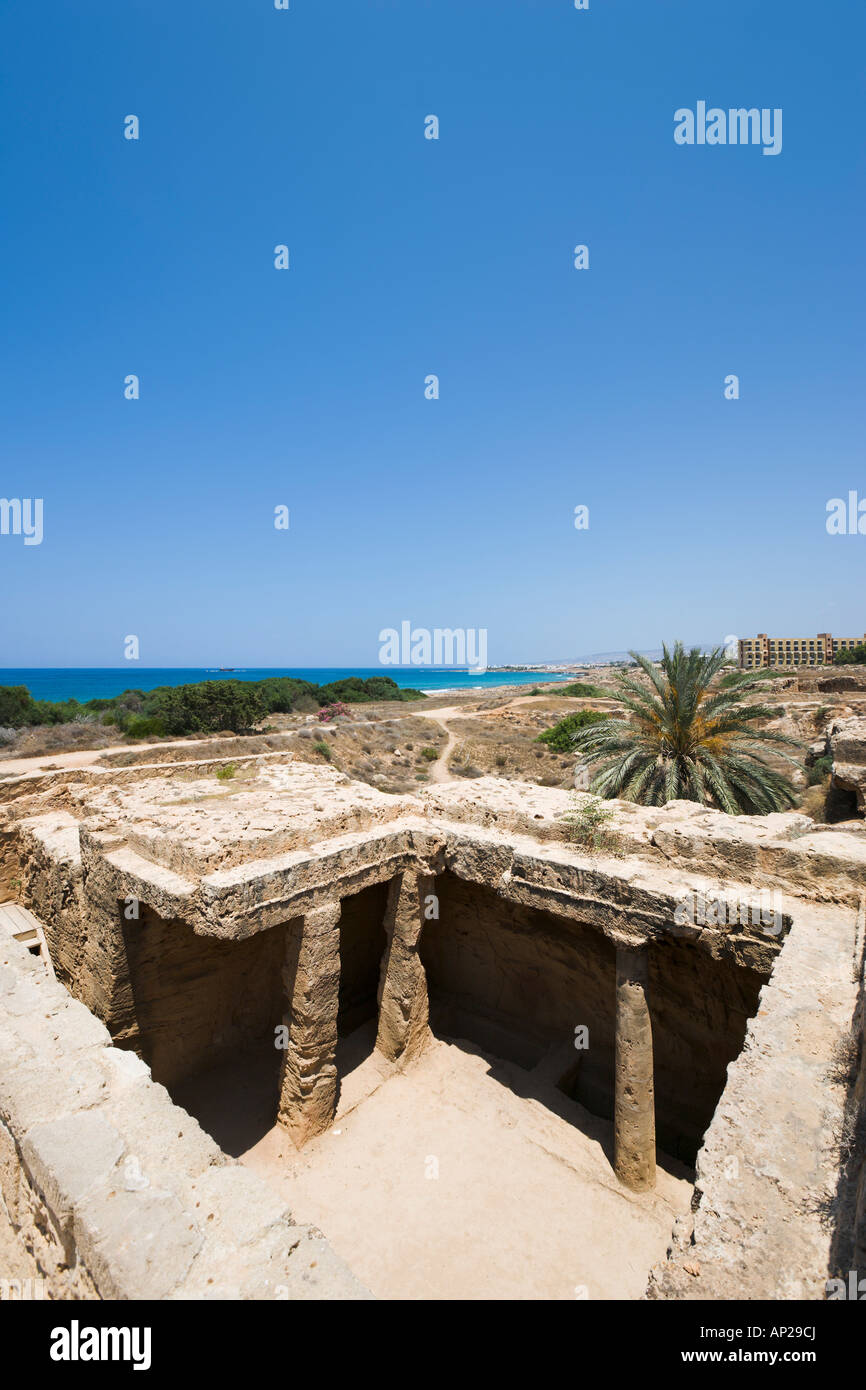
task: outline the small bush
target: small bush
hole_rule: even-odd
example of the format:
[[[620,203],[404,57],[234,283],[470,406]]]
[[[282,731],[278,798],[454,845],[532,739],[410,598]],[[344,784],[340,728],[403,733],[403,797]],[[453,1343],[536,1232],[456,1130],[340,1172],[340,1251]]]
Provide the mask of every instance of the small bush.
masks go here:
[[[23,686],[1,686],[0,691],[0,724],[18,728],[30,723],[36,723],[37,705],[31,698],[29,690]]]
[[[585,726],[608,719],[609,715],[596,711],[584,709],[570,714],[537,736],[536,741],[546,744],[550,748],[558,752],[567,752],[573,749],[574,734]]]
[[[616,854],[620,849],[620,840],[616,833],[609,828],[609,822],[613,819],[614,811],[605,807],[599,798],[588,795],[579,796],[575,795],[573,808],[564,816],[569,839],[582,848],[591,851],[603,850]]]
[[[319,721],[324,723],[331,722],[334,718],[349,716],[350,712],[348,705],[340,701],[335,702],[324,706],[318,711],[318,717]]]
[[[162,719],[157,717],[133,716],[125,726],[124,731],[127,736],[134,739],[157,738],[165,737],[166,729]]]
[[[216,770],[215,775],[220,780],[228,780],[233,778],[236,774],[236,764],[229,763]]]
[[[844,649],[836,653],[833,659],[833,665],[860,664],[866,664],[866,645],[861,644],[853,648]]]
[[[421,750],[420,756],[425,760],[431,762],[438,759],[439,753],[437,749],[430,747],[426,747]]]
[[[560,696],[568,697],[599,698],[609,699],[616,698],[611,691],[589,683],[576,682],[561,688],[557,688],[555,693]]]
[[[332,752],[330,746],[324,741],[320,740],[313,744],[313,749],[328,761],[330,761],[332,757]]]
[[[807,771],[807,785],[811,787],[821,783],[831,775],[833,760],[831,755],[824,755],[816,760]]]

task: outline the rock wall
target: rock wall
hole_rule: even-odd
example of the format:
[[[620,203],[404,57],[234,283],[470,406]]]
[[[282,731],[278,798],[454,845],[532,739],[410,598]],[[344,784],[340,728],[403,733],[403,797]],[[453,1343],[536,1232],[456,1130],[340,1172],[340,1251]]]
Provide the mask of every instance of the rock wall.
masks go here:
[[[866,815],[866,717],[856,717],[834,721],[830,728],[827,742],[833,758],[830,800],[837,802],[837,809],[828,814],[828,819],[837,820]]]
[[[832,1275],[846,1280],[850,1270],[856,1270],[861,1278],[866,1276],[866,978],[864,974],[866,939],[866,898],[859,911],[852,973],[858,986],[857,1001],[850,1034],[844,1041],[835,1058],[836,1076],[848,1083],[849,1091],[842,1131],[842,1166],[837,1193],[836,1214],[837,1229],[831,1265]]]
[[[226,1157],[190,1116],[176,1106],[137,1056],[113,1047],[107,1030],[15,940],[5,938],[0,943],[0,1221],[10,1223],[44,1280],[44,1296],[57,1299],[349,1299],[370,1297],[315,1228],[295,1223],[280,1197],[252,1173]]]
[[[851,964],[856,957],[855,915],[850,909],[802,907],[798,911],[769,981],[762,987],[759,1012],[749,1020],[743,1049],[729,1067],[727,1083],[698,1155],[692,1214],[675,1226],[667,1261],[651,1270],[647,1297],[682,1299],[824,1299],[827,1279],[846,1256],[837,1248],[850,1084],[832,1059],[849,1042],[857,995]]]
[[[570,1094],[596,1113],[612,1114],[615,963],[615,948],[599,931],[501,900],[496,894],[446,873],[436,878],[440,919],[424,924],[420,950],[428,981],[431,1024],[434,1032],[464,1038],[531,1070],[550,1050],[573,1046],[577,1026],[589,1029],[589,1048],[574,1057],[579,1064],[578,1073],[570,1078]]]
[[[149,1065],[156,1080],[169,1087],[200,1070],[215,1065],[238,1049],[272,1037],[285,1012],[280,971],[285,957],[287,924],[236,942],[196,936],[186,923],[176,920],[166,921],[142,904],[139,920],[121,920],[128,974],[125,1010],[121,1002],[112,1017],[112,1032],[118,1045],[134,1049]]]

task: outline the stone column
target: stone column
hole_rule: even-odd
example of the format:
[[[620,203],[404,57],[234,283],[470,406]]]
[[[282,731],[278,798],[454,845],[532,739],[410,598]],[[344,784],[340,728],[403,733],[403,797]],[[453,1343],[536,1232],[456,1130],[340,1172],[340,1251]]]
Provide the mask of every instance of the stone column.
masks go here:
[[[341,907],[339,901],[314,909],[304,917],[300,928],[290,929],[282,975],[288,1007],[288,1044],[281,1068],[278,1118],[298,1147],[331,1125],[336,1111],[337,1091],[336,1054],[340,975],[340,946],[339,923]]]
[[[406,1063],[421,1052],[428,1034],[428,998],[426,976],[418,952],[421,931],[424,923],[425,899],[435,893],[435,876],[430,873],[407,870],[391,881],[385,918],[387,944],[383,958],[379,989],[379,1020],[376,1047],[389,1061]]]
[[[620,1181],[635,1191],[649,1190],[655,1186],[655,1131],[652,1030],[648,999],[648,948],[645,942],[636,944],[618,943],[616,953],[616,1038],[614,1132],[615,1169]]]

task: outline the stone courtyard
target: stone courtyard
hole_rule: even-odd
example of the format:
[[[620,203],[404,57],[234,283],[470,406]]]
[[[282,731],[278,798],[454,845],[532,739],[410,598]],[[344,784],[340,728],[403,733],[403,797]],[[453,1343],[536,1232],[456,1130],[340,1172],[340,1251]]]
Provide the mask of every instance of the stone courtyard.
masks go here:
[[[678,801],[656,810],[615,802],[611,846],[591,851],[573,838],[569,792],[489,776],[392,796],[279,750],[235,758],[240,777],[217,779],[219,760],[201,743],[188,761],[114,762],[22,772],[0,780],[0,896],[29,910],[44,937],[42,950],[0,934],[0,1215],[23,1262],[56,1298],[823,1298],[827,1278],[864,1258],[862,999],[866,838],[845,826],[819,826],[798,813],[736,818]]]

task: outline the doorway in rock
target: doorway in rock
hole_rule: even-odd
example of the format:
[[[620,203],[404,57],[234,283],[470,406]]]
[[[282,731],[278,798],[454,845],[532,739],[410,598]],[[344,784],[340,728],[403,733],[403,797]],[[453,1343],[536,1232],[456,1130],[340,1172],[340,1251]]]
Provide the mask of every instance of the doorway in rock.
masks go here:
[[[749,1019],[757,1013],[761,987],[770,976],[726,958],[717,959],[690,941],[673,938],[655,942],[650,949],[649,995],[653,1032],[653,1055],[657,1145],[666,1152],[692,1166],[726,1084],[728,1066],[741,1052]]]
[[[564,1096],[592,1114],[609,1120],[613,1114],[615,995],[615,949],[603,934],[594,928],[508,902],[494,892],[445,872],[437,878],[439,920],[424,927],[420,949],[428,984],[431,1029],[437,1036],[453,1041],[464,1040],[492,1057],[492,1069],[501,1061],[502,1081],[560,1111]],[[584,1040],[576,1030],[585,1028],[588,1046],[575,1046]]]
[[[508,901],[491,890],[445,873],[436,881],[441,918],[421,935],[421,955],[428,981],[431,1027],[438,1037],[473,1044],[490,1058],[491,1071],[498,1067],[503,1082],[562,1114],[562,1096],[571,1102],[571,1119],[578,1127],[597,1130],[588,1117],[612,1120],[614,1099],[616,949],[598,928]],[[650,999],[653,1033],[656,1138],[660,1152],[691,1166],[723,1090],[728,1066],[742,1048],[748,1019],[757,1011],[760,989],[767,976],[726,959],[716,960],[694,942],[675,939],[650,944]]]
[[[826,823],[833,824],[860,818],[857,795],[853,789],[840,786],[832,779],[826,795],[824,811]]]
[[[196,935],[186,922],[162,919],[152,909],[142,906],[138,921],[121,920],[130,983],[123,1017],[116,1019],[116,1044],[134,1049],[150,1066],[154,1080],[164,1085],[175,1102],[193,1115],[224,1151],[235,1156],[252,1146],[276,1121],[280,1054],[274,1043],[284,1010],[281,973],[289,923],[241,940],[224,940]]]
[[[375,1049],[379,1010],[378,997],[381,967],[387,941],[385,923],[389,886],[387,881],[342,899],[339,926],[340,974],[337,1047],[338,1099],[344,1079],[359,1068]]]

